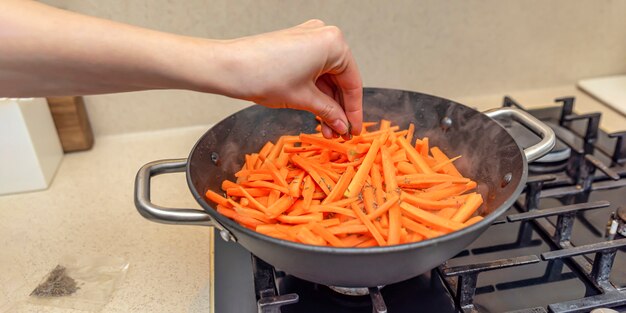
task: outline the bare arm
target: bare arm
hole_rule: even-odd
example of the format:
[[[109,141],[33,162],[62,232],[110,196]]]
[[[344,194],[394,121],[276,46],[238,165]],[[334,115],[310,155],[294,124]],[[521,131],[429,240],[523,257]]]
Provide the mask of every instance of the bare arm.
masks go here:
[[[313,20],[292,28],[265,34],[231,40],[213,40],[175,35],[141,28],[69,12],[28,0],[3,0],[0,6],[0,96],[16,97],[96,94],[154,89],[185,89],[220,94],[241,99],[250,100],[269,107],[288,107],[307,110],[321,116],[327,125],[340,134],[347,134],[347,125],[352,124],[353,134],[358,134],[362,120],[361,101],[361,81],[357,66],[341,33],[335,26],[325,26],[322,21]],[[331,129],[325,125],[323,132],[328,138],[332,135]]]

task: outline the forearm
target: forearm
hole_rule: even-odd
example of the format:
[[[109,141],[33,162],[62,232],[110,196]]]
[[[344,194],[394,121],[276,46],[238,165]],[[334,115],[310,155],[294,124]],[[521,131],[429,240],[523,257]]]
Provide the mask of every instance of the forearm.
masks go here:
[[[216,74],[212,80],[210,73],[225,73],[226,61],[221,42],[173,35],[64,11],[31,1],[5,0],[0,5],[0,90],[0,96],[14,97],[97,94],[152,89],[199,89],[198,82],[194,80],[194,69],[202,66],[204,73],[201,90],[220,93],[226,88]]]

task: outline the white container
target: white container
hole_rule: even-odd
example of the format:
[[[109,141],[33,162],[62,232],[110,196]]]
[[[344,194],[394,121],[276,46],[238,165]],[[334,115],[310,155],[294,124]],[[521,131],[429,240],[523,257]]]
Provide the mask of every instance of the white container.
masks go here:
[[[0,195],[46,189],[50,184],[63,157],[63,150],[47,103],[44,98],[0,98]]]

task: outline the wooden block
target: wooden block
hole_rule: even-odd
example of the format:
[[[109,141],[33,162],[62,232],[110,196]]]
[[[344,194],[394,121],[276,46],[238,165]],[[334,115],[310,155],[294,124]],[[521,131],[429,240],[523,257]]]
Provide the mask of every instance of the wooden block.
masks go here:
[[[68,152],[88,150],[93,146],[94,140],[93,134],[82,97],[78,96],[70,97],[48,97],[47,100],[64,152]]]

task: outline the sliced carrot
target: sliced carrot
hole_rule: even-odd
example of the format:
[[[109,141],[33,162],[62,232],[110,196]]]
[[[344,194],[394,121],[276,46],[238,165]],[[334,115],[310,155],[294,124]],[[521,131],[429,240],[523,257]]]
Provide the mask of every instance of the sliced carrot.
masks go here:
[[[390,194],[386,202],[385,202],[381,205],[378,206],[373,212],[369,212],[367,216],[370,220],[376,219],[377,218],[385,214],[391,207],[397,203],[399,199],[398,195],[394,193],[395,194]]]
[[[434,172],[427,164],[422,155],[415,150],[403,137],[398,137],[397,141],[404,149],[410,162],[414,165],[416,169],[423,173],[429,174]]]
[[[368,229],[371,234],[379,245],[382,246],[386,245],[386,241],[385,240],[380,233],[372,223],[361,210],[356,203],[352,203],[351,206],[352,209],[361,221]]]
[[[313,232],[325,240],[331,245],[336,247],[340,247],[344,246],[344,243],[338,238],[324,227],[317,223],[313,222],[309,224],[309,226]]]
[[[321,176],[320,175],[308,161],[307,161],[302,157],[298,155],[293,155],[292,154],[291,159],[294,163],[295,164],[300,167],[307,172],[320,187],[324,192],[327,195],[331,192],[323,181]]]
[[[357,196],[361,191],[362,188],[365,183],[365,179],[371,168],[375,158],[381,145],[381,142],[378,138],[374,140],[370,149],[366,155],[363,162],[360,166],[355,175],[352,181],[347,188],[344,194],[344,196],[349,198]]]
[[[464,223],[467,227],[468,226],[472,225],[482,220],[484,218],[481,216],[473,216]]]
[[[207,190],[205,194],[206,197],[210,200],[214,202],[219,205],[226,206],[228,206],[228,200],[222,196],[216,193],[211,190]]]
[[[468,198],[466,202],[460,207],[456,213],[451,219],[451,221],[460,222],[466,222],[474,213],[480,206],[483,202],[483,199],[481,195],[476,193],[472,193]]]
[[[432,238],[440,236],[444,234],[443,232],[436,231],[429,228],[406,217],[402,217],[401,220],[403,226],[425,237],[426,238]]]
[[[448,208],[444,208],[438,211],[434,212],[437,215],[447,219],[451,219],[453,215],[457,212],[458,208],[450,207]]]
[[[342,175],[339,180],[335,186],[331,191],[331,192],[322,202],[322,204],[325,204],[337,201],[343,197],[344,193],[350,182],[355,174],[354,168],[351,165]]]
[[[405,192],[401,192],[400,199],[418,207],[424,210],[440,210],[444,208],[451,207],[458,207],[462,205],[462,204],[453,199],[440,200],[436,201],[417,197],[409,194]]]
[[[415,128],[415,126],[412,122],[411,124],[410,122],[406,137],[407,142],[410,144],[412,143],[413,139],[414,132]]]
[[[322,213],[314,213],[312,214],[301,215],[297,216],[281,215],[277,217],[278,220],[284,223],[293,224],[306,224],[313,221],[321,221],[324,219]]]
[[[285,194],[279,199],[268,207],[265,211],[266,215],[271,218],[275,218],[279,216],[284,212],[292,205],[294,201],[292,197],[287,194]]]
[[[400,243],[401,229],[401,218],[402,216],[400,208],[397,204],[393,204],[389,210],[389,228],[388,245],[396,245]]]
[[[319,245],[323,246],[326,245],[326,241],[320,237],[314,234],[313,233],[309,228],[303,227],[298,232],[296,236],[297,239],[301,242],[306,244],[315,245]]]
[[[438,147],[432,147],[430,150],[433,157],[438,163],[442,163],[447,162],[450,160]],[[448,163],[442,167],[442,169],[445,173],[459,177],[462,177],[461,173],[460,173],[452,163]]]
[[[450,231],[454,231],[463,228],[463,224],[455,221],[445,219],[433,214],[415,207],[411,205],[406,202],[401,202],[400,207],[402,208],[403,212],[413,219],[425,225],[433,227]]]
[[[262,211],[265,212],[267,211],[267,208],[260,203],[246,191],[243,187],[239,186],[240,191],[243,195],[245,197],[249,200],[250,204],[257,209]]]
[[[304,174],[304,172],[301,172],[301,173],[293,178],[289,185],[289,194],[293,197],[297,198],[300,197],[301,191],[300,187],[303,182]]]

